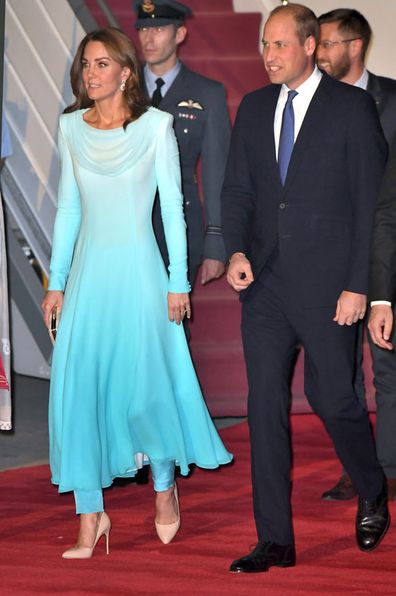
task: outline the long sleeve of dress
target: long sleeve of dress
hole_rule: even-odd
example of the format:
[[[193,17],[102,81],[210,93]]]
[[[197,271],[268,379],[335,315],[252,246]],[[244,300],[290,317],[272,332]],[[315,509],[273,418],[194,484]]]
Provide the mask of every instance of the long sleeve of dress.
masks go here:
[[[189,292],[191,288],[187,278],[187,253],[186,226],[183,211],[183,199],[181,191],[181,179],[178,146],[172,126],[172,116],[168,116],[161,121],[158,133],[155,165],[161,208],[161,212],[169,257],[169,291],[179,293]]]
[[[72,160],[62,127],[60,122],[58,134],[58,145],[61,164],[61,174],[59,184],[57,214],[55,220],[53,237],[52,254],[50,266],[50,271],[49,290],[64,290],[69,272],[73,255],[76,240],[80,226],[81,216],[81,207],[78,187],[75,179]]]

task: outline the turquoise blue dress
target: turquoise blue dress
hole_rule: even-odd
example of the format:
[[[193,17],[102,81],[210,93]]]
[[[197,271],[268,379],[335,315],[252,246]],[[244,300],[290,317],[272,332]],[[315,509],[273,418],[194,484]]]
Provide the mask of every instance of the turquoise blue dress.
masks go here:
[[[175,461],[184,476],[190,463],[205,468],[216,468],[232,459],[219,438],[205,405],[191,359],[183,328],[168,320],[167,292],[188,292],[185,224],[183,214],[178,150],[169,114],[150,108],[139,119],[128,125],[127,129],[99,130],[84,122],[82,109],[60,117],[59,148],[62,165],[50,271],[49,290],[64,290],[64,303],[53,355],[49,405],[50,461],[53,483],[59,485],[59,491],[96,490],[109,486],[114,478],[133,476],[139,467],[150,460],[154,462]],[[164,267],[152,229],[151,214],[157,187],[160,195],[161,209],[170,258],[169,277]]]

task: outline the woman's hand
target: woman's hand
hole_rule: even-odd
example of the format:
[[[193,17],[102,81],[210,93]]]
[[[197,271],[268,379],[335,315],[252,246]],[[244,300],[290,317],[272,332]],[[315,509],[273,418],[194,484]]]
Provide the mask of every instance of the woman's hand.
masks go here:
[[[189,294],[187,293],[174,293],[168,292],[168,316],[170,321],[174,321],[179,325],[183,320],[185,316],[189,319],[191,318],[191,310]]]
[[[50,326],[50,320],[51,312],[56,308],[59,314],[61,312],[63,304],[63,291],[52,290],[47,292],[41,305],[43,313],[44,322],[47,328]]]

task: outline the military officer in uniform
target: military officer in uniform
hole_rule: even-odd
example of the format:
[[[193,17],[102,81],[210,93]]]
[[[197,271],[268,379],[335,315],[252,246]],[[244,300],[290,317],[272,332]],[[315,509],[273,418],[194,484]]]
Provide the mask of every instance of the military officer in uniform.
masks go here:
[[[202,262],[200,281],[204,284],[221,276],[224,272],[225,252],[221,228],[220,207],[220,197],[230,138],[230,125],[224,85],[190,70],[178,59],[177,52],[187,33],[185,19],[192,14],[190,8],[178,2],[170,0],[138,0],[134,5],[137,15],[136,26],[145,63],[143,71],[146,90],[153,106],[174,115],[174,127],[179,146],[189,255],[189,278],[192,286],[199,266]],[[156,200],[153,218],[155,234],[165,262],[167,257],[159,205]],[[201,206],[195,168],[200,157],[202,162],[202,177],[204,214]]]
[[[225,270],[225,250],[221,227],[220,196],[228,153],[231,131],[224,85],[190,70],[178,58],[178,46],[186,39],[187,31],[185,20],[193,13],[188,6],[172,0],[139,0],[133,3],[137,16],[135,25],[138,31],[139,40],[145,63],[143,70],[144,86],[153,106],[172,114],[174,118],[174,128],[179,147],[184,201],[184,209],[187,226],[189,280],[193,287],[200,264],[200,282],[204,284],[221,276]],[[155,200],[153,214],[153,224],[155,233],[165,264],[169,263],[161,216],[159,200]],[[202,166],[202,188],[204,211],[201,205],[196,170],[200,158]],[[137,482],[144,484],[149,478],[142,470],[138,475]],[[189,338],[189,328],[185,331]]]

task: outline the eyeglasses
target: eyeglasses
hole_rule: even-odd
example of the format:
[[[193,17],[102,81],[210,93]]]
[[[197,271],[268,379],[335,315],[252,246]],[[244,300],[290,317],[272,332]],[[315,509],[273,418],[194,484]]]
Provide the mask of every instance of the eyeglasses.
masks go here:
[[[335,41],[326,40],[318,42],[318,47],[320,46],[325,49],[330,49],[336,45],[347,43],[357,40],[362,39],[361,37],[358,37],[354,38],[346,39]]]

